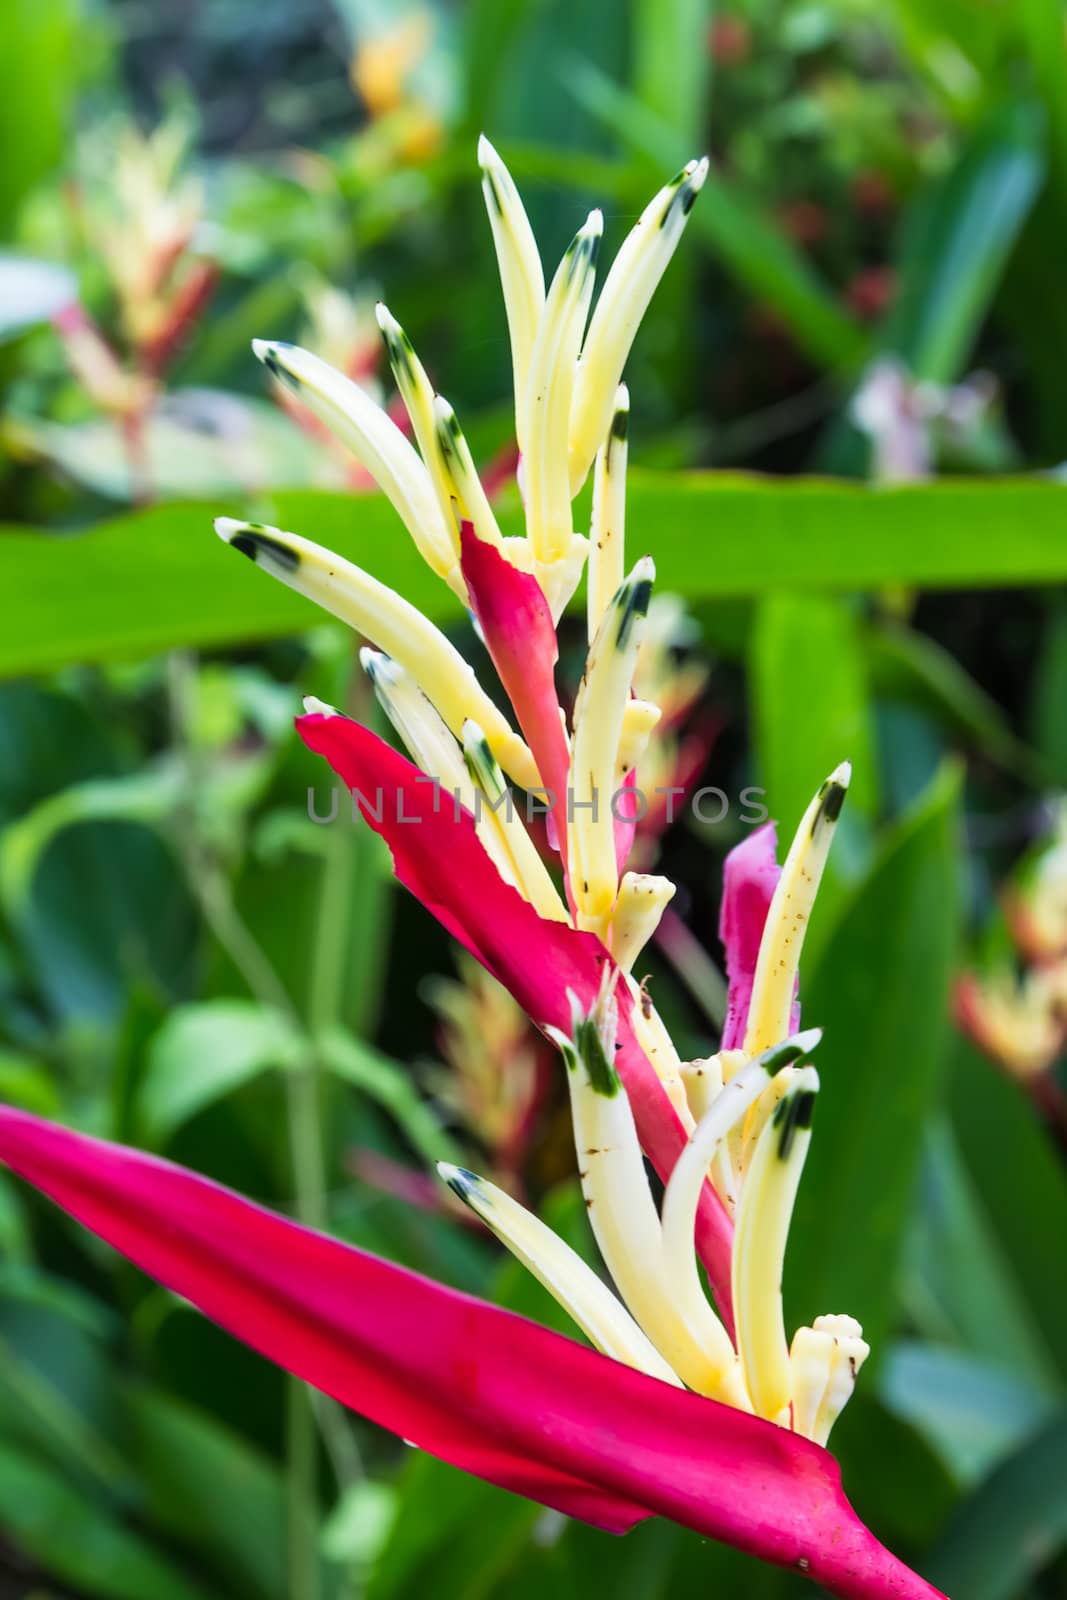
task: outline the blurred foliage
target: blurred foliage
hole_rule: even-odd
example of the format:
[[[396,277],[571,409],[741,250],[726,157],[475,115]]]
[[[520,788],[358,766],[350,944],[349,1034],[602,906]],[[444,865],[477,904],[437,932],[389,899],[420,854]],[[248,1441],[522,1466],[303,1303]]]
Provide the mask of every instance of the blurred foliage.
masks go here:
[[[283,1209],[300,1209],[293,1140],[309,1085],[324,1111],[327,1224],[345,1238],[552,1323],[557,1309],[424,1181],[434,1154],[486,1166],[495,1153],[439,1090],[444,1053],[422,977],[454,971],[446,938],[392,888],[380,848],[363,828],[316,826],[290,717],[306,692],[369,716],[352,641],[279,586],[256,583],[211,540],[208,517],[228,510],[296,526],[361,559],[477,650],[467,624],[352,469],[268,390],[247,345],[254,335],[302,338],[373,386],[382,380],[366,309],[384,289],[487,464],[510,442],[504,320],[474,174],[474,141],[484,126],[510,161],[550,258],[589,204],[604,203],[609,252],[667,170],[707,148],[714,171],[629,363],[635,461],[628,524],[701,624],[718,732],[701,780],[732,795],[757,782],[786,832],[829,767],[851,754],[857,785],[804,961],[805,1014],[826,1029],[822,1110],[787,1267],[787,1320],[846,1304],[872,1332],[876,1353],[834,1441],[849,1492],[879,1534],[959,1600],[1047,1600],[1066,1595],[1067,1190],[1062,1162],[1031,1096],[950,1030],[953,975],[1008,948],[998,887],[1049,829],[1051,797],[1067,784],[1065,305],[1060,261],[1067,218],[1067,61],[1061,0],[622,0],[612,8],[569,0],[233,0],[176,9],[151,0],[7,0],[0,133],[0,588],[0,1095],[9,1102],[168,1154]],[[317,1412],[308,1475],[291,1470],[307,1429],[279,1374],[0,1174],[0,1592],[14,1596],[219,1598],[583,1595],[605,1585],[627,1600],[702,1593],[790,1596],[805,1584],[657,1522],[617,1542],[478,1483],[332,1411]],[[684,920],[713,955],[719,865],[740,824],[679,823],[661,846]],[[556,1084],[541,1106],[524,1179],[547,1218],[587,1250]],[[172,130],[175,159],[116,219],[117,163],[135,128]],[[664,955],[654,954],[656,997],[686,1053],[712,1049],[715,1030]],[[161,243],[185,195],[180,252]],[[313,1551],[294,1588],[293,1547]]]

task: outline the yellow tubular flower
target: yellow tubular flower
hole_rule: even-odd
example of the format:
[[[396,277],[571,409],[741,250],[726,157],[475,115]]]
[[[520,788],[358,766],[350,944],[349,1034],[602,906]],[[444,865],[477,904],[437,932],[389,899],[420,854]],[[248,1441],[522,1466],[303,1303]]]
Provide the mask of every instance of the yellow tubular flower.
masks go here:
[[[790,1091],[779,1102],[761,1134],[743,1188],[737,1216],[732,1263],[733,1297],[739,1352],[749,1393],[756,1413],[771,1421],[786,1421],[792,1396],[792,1377],[782,1311],[781,1282],[786,1241],[798,1186],[811,1135],[811,1124],[819,1082],[814,1068],[804,1067],[797,1070]]]
[[[531,358],[525,405],[525,425],[519,436],[525,439],[524,459],[528,532],[535,552],[544,561],[558,560],[568,553],[573,533],[570,485],[567,466],[567,440],[577,358],[593,291],[596,261],[603,227],[602,213],[595,209],[565,252],[551,285],[541,317]]]
[[[851,765],[844,761],[825,781],[805,812],[784,865],[769,910],[758,957],[744,1047],[749,1055],[766,1048],[788,1033],[795,984],[805,933],[851,776]]]
[[[587,623],[588,637],[591,644],[605,609],[623,581],[624,571],[625,489],[628,450],[629,394],[626,385],[620,384],[616,390],[613,414],[607,436],[601,443],[597,454],[594,473],[587,589]]]
[[[498,525],[474,463],[470,450],[453,408],[443,397],[438,395],[433,402],[433,408],[438,454],[443,465],[453,502],[461,517],[471,522],[479,538],[503,551],[504,547]]]
[[[655,571],[651,558],[643,557],[617,592],[602,619],[592,645],[575,707],[571,770],[572,816],[568,831],[574,862],[572,875],[581,926],[604,934],[618,888],[612,805],[617,783],[618,752],[634,669],[641,642]]]
[[[863,1339],[861,1326],[850,1316],[818,1316],[811,1328],[803,1327],[797,1330],[791,1347],[790,1358],[792,1373],[792,1425],[795,1431],[825,1446],[833,1425],[852,1393],[857,1373],[869,1354],[869,1347]]]
[[[649,1188],[629,1102],[612,1061],[615,1037],[614,1002],[606,985],[595,1012],[586,1018],[572,996],[573,1017],[571,1038],[555,1029],[547,1030],[561,1050],[567,1067],[579,1174],[591,1224],[600,1252],[621,1296],[641,1328],[689,1388],[743,1407],[746,1403],[734,1349],[719,1320],[701,1293],[698,1302],[680,1304],[665,1269],[660,1221]]]
[[[530,752],[477,681],[472,668],[439,629],[408,602],[355,565],[304,538],[269,526],[218,518],[215,525],[218,536],[280,580],[340,618],[401,663],[436,706],[448,727],[458,738],[468,717],[478,721],[499,763],[522,788],[535,789],[541,783]]]
[[[380,705],[416,763],[437,781],[436,800],[437,806],[463,806],[474,815],[479,838],[503,879],[522,891],[493,814],[480,815],[476,788],[465,764],[460,746],[431,703],[399,664],[383,653],[365,648],[360,651],[360,661],[373,686]]]
[[[525,1267],[541,1282],[601,1352],[677,1387],[683,1387],[680,1380],[615,1296],[571,1248],[533,1214],[495,1185],[461,1168],[439,1162],[437,1170],[456,1195],[476,1213]]]
[[[434,488],[443,521],[451,530],[455,523],[452,481],[446,469],[439,444],[434,410],[435,390],[406,333],[384,304],[379,303],[376,309],[377,321],[383,335],[397,387],[405,405],[420,452]],[[453,559],[459,548],[453,546]]]
[[[622,878],[610,922],[608,941],[614,961],[623,972],[629,973],[636,959],[655,932],[664,911],[676,892],[676,887],[667,877],[626,871]]]
[[[503,291],[513,363],[516,428],[520,451],[526,452],[525,425],[529,372],[534,345],[545,302],[545,290],[542,264],[530,224],[512,177],[485,135],[480,136],[477,156],[482,173],[484,195],[492,231]]]
[[[428,471],[415,450],[383,410],[354,382],[309,352],[279,341],[255,340],[252,350],[277,380],[287,386],[359,458],[397,510],[427,564],[442,577],[449,572],[458,556],[458,532],[446,522],[433,490]]]

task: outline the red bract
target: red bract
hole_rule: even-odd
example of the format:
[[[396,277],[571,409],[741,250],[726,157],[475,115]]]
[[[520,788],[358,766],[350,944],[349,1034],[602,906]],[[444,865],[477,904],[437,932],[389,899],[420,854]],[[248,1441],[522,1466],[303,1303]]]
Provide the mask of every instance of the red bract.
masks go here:
[[[461,567],[474,613],[481,626],[489,652],[546,787],[562,859],[566,867],[566,801],[569,772],[569,755],[553,673],[558,656],[556,631],[547,601],[536,578],[515,568],[497,549],[479,539],[470,523],[463,523],[461,535]]]
[[[288,1221],[187,1170],[139,1152],[83,1136],[7,1108],[0,1108],[0,1159],[161,1282],[261,1353],[362,1414],[459,1467],[613,1532],[655,1513],[815,1579],[836,1595],[864,1600],[932,1600],[938,1592],[897,1561],[856,1518],[841,1489],[837,1465],[825,1450],[770,1424],[659,1382],[527,1321]]]

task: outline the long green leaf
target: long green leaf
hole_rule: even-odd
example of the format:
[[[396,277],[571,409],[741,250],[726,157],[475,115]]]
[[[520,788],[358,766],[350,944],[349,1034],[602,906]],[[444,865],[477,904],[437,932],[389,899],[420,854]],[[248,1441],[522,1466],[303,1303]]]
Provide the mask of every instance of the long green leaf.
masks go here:
[[[958,589],[1067,581],[1067,486],[1047,480],[950,481],[878,491],[822,479],[776,480],[738,474],[635,474],[629,495],[628,523],[633,543],[654,545],[660,585],[693,601],[760,594],[769,587],[843,592],[895,584]],[[60,538],[25,529],[0,530],[0,590],[5,596],[5,627],[0,637],[0,676],[11,677],[64,665],[145,656],[182,644],[210,648],[299,632],[322,617],[314,606],[250,568],[212,536],[211,517],[221,510],[249,512],[250,506],[170,504],[115,519],[83,535]],[[424,566],[384,499],[292,490],[254,508],[265,518],[321,541],[363,564],[438,621],[459,616],[458,602]],[[507,532],[518,531],[515,510],[501,517]]]
[[[137,1467],[146,1499],[145,1513],[155,1524],[202,1552],[226,1583],[226,1595],[247,1596],[251,1600],[287,1600],[288,1582],[285,1542],[285,1484],[277,1466],[226,1426],[161,1390],[140,1384],[131,1386],[123,1395],[130,1455]]]
[[[900,253],[900,292],[880,342],[902,358],[917,377],[950,384],[960,376],[988,311],[1006,262],[1039,189],[1044,171],[1042,124],[1032,105],[1022,103],[998,109],[967,141],[955,165],[940,179],[924,186],[906,222]]]
[[[1067,1536],[1067,1412],[1063,1412],[994,1472],[956,1514],[927,1567],[927,1575],[947,1592],[971,1600],[1011,1600],[1062,1548]]]
[[[9,1537],[51,1575],[77,1586],[78,1592],[108,1600],[180,1600],[205,1600],[209,1592],[186,1578],[161,1553],[103,1509],[89,1501],[51,1469],[28,1454],[0,1444],[0,1523]]]
[[[0,167],[0,237],[11,237],[18,205],[34,185],[49,175],[61,160],[71,118],[73,97],[84,54],[77,49],[78,21],[74,0],[6,0],[4,11],[5,91],[0,100],[0,145],[5,155]],[[81,18],[81,27],[89,25],[86,17]]]
[[[1056,1386],[1056,1367],[1050,1348],[1002,1242],[990,1225],[979,1188],[965,1166],[946,1120],[940,1117],[928,1128],[916,1211],[908,1244],[903,1289],[908,1315],[918,1330],[939,1342],[958,1344],[975,1356],[1011,1369],[1017,1376],[1049,1391]]]
[[[1067,1276],[1059,1268],[1067,1235],[1067,1184],[1060,1161],[1022,1088],[970,1046],[960,1042],[949,1086],[950,1107],[960,1152],[993,1233],[1061,1374],[1067,1377]]]
[[[800,1193],[787,1256],[786,1303],[789,1323],[808,1322],[817,1314],[846,1310],[860,1319],[876,1353],[883,1345],[894,1310],[896,1274],[912,1199],[921,1138],[938,1086],[944,1057],[949,986],[955,955],[958,909],[957,772],[947,768],[888,838],[878,859],[839,917],[812,978],[802,972],[802,1002],[806,1019],[825,1029],[817,1060],[822,1086],[815,1118],[815,1137]]]

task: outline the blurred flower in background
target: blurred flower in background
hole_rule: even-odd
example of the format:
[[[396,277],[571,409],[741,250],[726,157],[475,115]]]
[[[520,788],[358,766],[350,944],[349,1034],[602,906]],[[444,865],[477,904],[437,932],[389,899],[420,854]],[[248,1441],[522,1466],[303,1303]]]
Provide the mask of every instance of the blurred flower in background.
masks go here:
[[[1067,1100],[1055,1074],[1067,1047],[1067,802],[1062,797],[1053,802],[1051,834],[1030,853],[1001,891],[1002,916],[1015,951],[996,955],[984,975],[969,971],[956,980],[955,1011],[958,1025],[986,1055],[1017,1081],[1028,1093],[1058,1139],[1067,1149]]]

